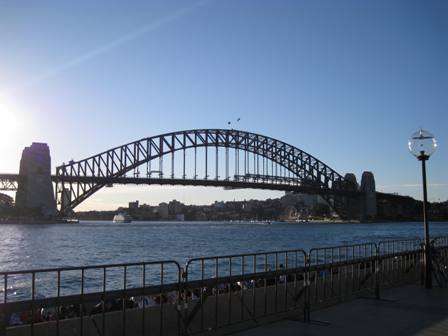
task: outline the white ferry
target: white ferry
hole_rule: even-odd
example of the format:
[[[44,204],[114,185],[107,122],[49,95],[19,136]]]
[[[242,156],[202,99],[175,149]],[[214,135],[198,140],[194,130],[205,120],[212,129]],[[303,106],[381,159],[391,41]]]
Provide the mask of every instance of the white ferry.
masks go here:
[[[131,223],[132,221],[132,219],[130,215],[126,213],[122,212],[121,212],[117,214],[113,217],[113,222],[116,223]]]

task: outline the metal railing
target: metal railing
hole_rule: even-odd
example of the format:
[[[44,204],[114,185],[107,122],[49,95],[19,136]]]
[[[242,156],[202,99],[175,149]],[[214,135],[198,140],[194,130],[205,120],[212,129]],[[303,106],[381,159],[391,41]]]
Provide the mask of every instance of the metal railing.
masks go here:
[[[189,334],[195,333],[247,321],[249,325],[257,325],[260,318],[294,309],[303,306],[304,280],[307,261],[306,251],[300,250],[287,250],[281,251],[199,258],[189,260],[186,266],[184,289],[189,293],[196,293],[196,300],[188,295],[185,325]]]
[[[314,248],[309,251],[309,267],[310,305],[316,308],[329,302],[339,301],[352,296],[364,290],[375,289],[375,267],[377,248],[376,244],[369,243],[345,246],[341,246],[320,248]]]
[[[423,247],[423,240],[419,239],[408,239],[406,240],[395,240],[378,242],[378,250],[377,275],[379,279],[376,281],[378,286],[390,287],[417,282],[422,279],[422,274],[423,256],[424,252]]]
[[[293,315],[305,321],[309,321],[311,312],[324,306],[356,297],[370,295],[379,299],[383,288],[410,283],[418,283],[421,279],[423,260],[422,240],[412,239],[319,248],[313,248],[307,253],[302,249],[198,258],[189,260],[183,269],[176,261],[149,262],[6,272],[0,272],[0,316],[0,335],[188,335],[226,328],[251,327],[272,319]],[[434,276],[441,287],[448,282],[448,237],[438,237],[433,240]]]
[[[0,279],[3,279],[3,299],[0,308],[3,318],[2,329],[0,329],[0,335],[8,334],[6,328],[18,325],[11,333],[21,335],[64,335],[68,333],[75,335],[109,335],[113,332],[120,335],[133,334],[146,334],[155,330],[162,335],[164,328],[179,329],[181,324],[179,313],[175,326],[171,321],[169,326],[163,314],[167,313],[163,306],[167,301],[180,302],[180,298],[171,295],[180,295],[181,269],[176,261],[162,261],[160,262],[149,262],[60,268],[7,272],[0,272]],[[152,306],[158,306],[159,309],[148,312]]]

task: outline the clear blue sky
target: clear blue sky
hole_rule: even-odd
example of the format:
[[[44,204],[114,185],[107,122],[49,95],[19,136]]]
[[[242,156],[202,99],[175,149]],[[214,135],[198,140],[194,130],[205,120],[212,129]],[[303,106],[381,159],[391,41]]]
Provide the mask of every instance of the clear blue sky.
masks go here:
[[[431,200],[448,200],[448,2],[443,0],[410,1],[406,0],[235,1],[231,0],[189,1],[0,1],[0,172],[17,172],[22,148],[34,141],[48,142],[51,149],[53,167],[72,158],[78,160],[112,147],[144,137],[181,129],[227,127],[227,121],[242,118],[238,128],[278,138],[309,152],[341,173],[353,172],[359,177],[365,169],[375,173],[377,189],[421,198],[419,164],[407,151],[407,139],[421,126],[437,135],[439,148],[428,164],[429,194]],[[152,204],[176,198],[188,203],[207,203],[213,200],[273,196],[279,193],[255,191],[223,191],[219,189],[181,188],[125,186],[102,191],[78,208],[114,208],[135,199]]]

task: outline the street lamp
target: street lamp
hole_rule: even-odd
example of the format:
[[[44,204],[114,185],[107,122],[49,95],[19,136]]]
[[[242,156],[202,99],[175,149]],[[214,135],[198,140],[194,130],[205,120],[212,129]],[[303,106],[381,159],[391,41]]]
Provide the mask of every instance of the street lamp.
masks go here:
[[[425,288],[432,288],[432,278],[431,255],[427,210],[427,193],[426,170],[426,162],[435,151],[437,147],[437,143],[435,137],[429,132],[421,129],[414,133],[408,143],[409,150],[422,164],[423,199],[423,209],[424,231],[424,237],[425,241],[424,245],[425,281]]]

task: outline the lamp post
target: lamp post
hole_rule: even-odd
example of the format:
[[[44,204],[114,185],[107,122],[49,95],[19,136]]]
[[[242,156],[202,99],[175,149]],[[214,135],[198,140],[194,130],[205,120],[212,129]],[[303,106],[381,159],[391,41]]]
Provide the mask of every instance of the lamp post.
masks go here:
[[[427,193],[426,170],[426,162],[436,149],[437,147],[437,143],[435,137],[429,132],[421,129],[412,135],[408,143],[409,151],[422,163],[422,173],[423,195],[423,209],[424,231],[424,253],[425,275],[425,288],[432,289],[432,278],[431,255],[428,220],[427,209]]]

